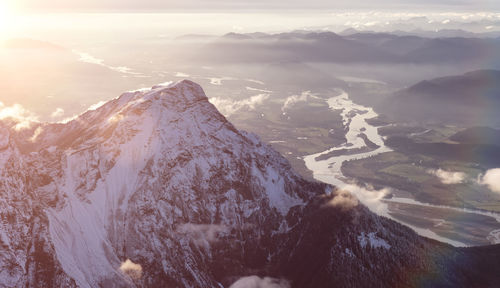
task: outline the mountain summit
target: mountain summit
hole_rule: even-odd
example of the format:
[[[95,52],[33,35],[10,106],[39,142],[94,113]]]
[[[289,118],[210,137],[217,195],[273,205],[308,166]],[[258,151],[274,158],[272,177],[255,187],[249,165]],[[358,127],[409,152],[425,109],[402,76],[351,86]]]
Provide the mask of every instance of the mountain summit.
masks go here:
[[[33,123],[30,128],[18,129],[12,121],[0,121],[0,218],[0,287],[261,287],[265,282],[280,287],[363,287],[370,285],[382,287],[480,286],[492,287],[500,281],[500,267],[493,265],[500,255],[500,247],[457,248],[421,237],[406,227],[372,213],[350,194],[322,183],[308,182],[295,173],[283,157],[252,134],[240,131],[227,121],[208,100],[200,86],[186,80],[175,83],[155,86],[151,89],[125,93],[94,110],[88,111],[67,124]]]

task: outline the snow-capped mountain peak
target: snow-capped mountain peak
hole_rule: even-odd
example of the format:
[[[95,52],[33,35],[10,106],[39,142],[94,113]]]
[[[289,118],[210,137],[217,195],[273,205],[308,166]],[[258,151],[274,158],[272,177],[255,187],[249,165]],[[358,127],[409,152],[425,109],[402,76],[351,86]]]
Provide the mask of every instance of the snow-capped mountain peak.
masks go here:
[[[185,80],[165,86],[155,86],[150,91],[128,92],[92,111],[88,111],[67,124],[43,124],[36,141],[39,150],[20,157],[19,162],[51,162],[46,185],[32,188],[38,193],[50,194],[54,202],[42,208],[47,217],[48,232],[47,241],[53,244],[56,259],[66,274],[81,287],[96,287],[108,281],[132,282],[119,271],[120,263],[129,258],[138,263],[150,266],[153,259],[164,259],[161,263],[172,261],[169,266],[179,264],[180,258],[165,259],[165,255],[174,245],[181,245],[191,234],[177,233],[185,227],[200,227],[198,225],[221,225],[223,231],[248,226],[249,222],[271,222],[265,227],[280,234],[293,225],[284,219],[291,208],[302,206],[309,197],[308,192],[294,188],[298,176],[291,172],[289,165],[279,154],[260,142],[256,136],[238,131],[210,104],[201,87],[193,82]],[[147,232],[158,229],[171,236],[159,239]],[[148,258],[139,253],[148,252]],[[207,284],[200,279],[198,285]],[[43,171],[46,167],[36,167]],[[165,266],[164,273],[169,271]]]

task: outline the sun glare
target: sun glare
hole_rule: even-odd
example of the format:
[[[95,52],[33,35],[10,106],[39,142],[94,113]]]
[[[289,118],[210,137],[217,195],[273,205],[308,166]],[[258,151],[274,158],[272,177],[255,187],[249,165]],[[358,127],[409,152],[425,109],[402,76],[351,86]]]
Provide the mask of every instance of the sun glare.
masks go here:
[[[7,0],[0,0],[0,38],[4,38],[5,37],[9,27],[11,18],[11,10],[9,6],[9,4]]]

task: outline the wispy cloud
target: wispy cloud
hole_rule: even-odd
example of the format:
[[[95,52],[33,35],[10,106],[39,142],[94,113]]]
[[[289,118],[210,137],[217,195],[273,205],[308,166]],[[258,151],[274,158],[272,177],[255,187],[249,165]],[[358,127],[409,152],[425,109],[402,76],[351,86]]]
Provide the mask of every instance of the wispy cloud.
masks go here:
[[[255,88],[247,86],[246,89],[250,91],[256,91],[266,93],[272,93],[272,91],[264,89]]]
[[[183,235],[190,237],[197,246],[204,247],[208,249],[211,246],[208,244],[218,241],[219,237],[229,232],[229,228],[227,226],[215,224],[200,224],[186,223],[177,227],[176,232]]]
[[[243,277],[238,280],[228,288],[291,288],[290,282],[284,279],[280,279],[268,277],[262,278],[254,275],[250,276]]]
[[[305,91],[298,95],[293,95],[286,98],[283,105],[281,109],[283,113],[284,113],[293,106],[301,102],[306,102],[311,98],[317,98],[316,94],[315,96],[311,91]]]
[[[245,79],[246,81],[262,85],[264,85],[266,84],[262,81],[253,79]]]

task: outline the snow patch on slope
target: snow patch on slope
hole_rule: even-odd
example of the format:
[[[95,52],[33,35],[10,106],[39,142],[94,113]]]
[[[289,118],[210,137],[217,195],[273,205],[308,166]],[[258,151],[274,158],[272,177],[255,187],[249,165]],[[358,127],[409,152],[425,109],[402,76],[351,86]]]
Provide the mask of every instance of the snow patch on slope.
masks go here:
[[[285,192],[284,179],[278,174],[276,170],[267,165],[265,173],[263,173],[254,167],[252,167],[253,171],[252,172],[257,178],[263,186],[268,197],[270,206],[277,209],[282,216],[286,216],[286,215],[291,208],[298,205],[304,205],[304,202],[298,198],[292,197]]]
[[[368,244],[369,245],[373,248],[379,248],[390,249],[391,247],[386,241],[376,236],[376,232],[371,232],[367,234],[364,233],[364,232],[360,232],[362,233],[357,237],[359,243],[361,247],[365,248]]]
[[[68,204],[59,211],[52,209],[48,210],[51,237],[54,243],[57,257],[63,268],[76,282],[81,287],[95,287],[99,285],[95,279],[103,280],[123,276],[116,272],[120,262],[107,235],[107,231],[113,223],[109,222],[118,215],[124,212],[130,196],[135,190],[140,171],[144,168],[146,162],[154,153],[144,144],[152,133],[153,124],[150,118],[145,117],[141,125],[136,126],[139,132],[129,142],[121,144],[118,149],[120,155],[116,163],[103,180],[98,182],[94,190],[88,195],[83,196],[76,193],[79,188],[82,173],[86,172],[87,166],[95,165],[87,154],[81,151],[66,154],[66,165],[64,175],[65,181],[60,188],[68,198]],[[97,158],[106,158],[105,154],[109,154],[115,152],[102,150],[98,152]]]

